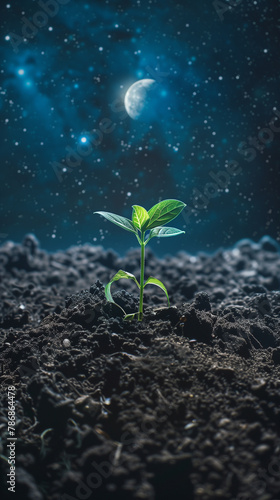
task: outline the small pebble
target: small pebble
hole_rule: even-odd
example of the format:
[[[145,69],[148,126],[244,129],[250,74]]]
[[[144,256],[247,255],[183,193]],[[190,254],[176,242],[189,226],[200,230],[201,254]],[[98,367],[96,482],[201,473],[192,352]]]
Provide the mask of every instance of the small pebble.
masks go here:
[[[264,388],[265,388],[266,384],[266,382],[263,378],[259,378],[254,380],[251,386],[251,390],[254,392],[258,392]]]
[[[64,339],[63,341],[63,345],[65,348],[69,348],[71,344],[69,339]]]
[[[187,437],[185,438],[184,438],[181,444],[178,448],[178,451],[184,451],[190,448],[190,446],[193,442],[193,440],[191,438]]]
[[[257,446],[254,451],[256,451],[254,452],[260,456],[268,454],[270,451],[270,446],[269,446],[265,444],[260,444],[262,445]]]
[[[82,406],[86,403],[91,399],[88,395],[85,395],[81,396],[75,400],[74,404],[76,405],[74,406]]]
[[[230,424],[230,419],[226,418],[222,418],[218,423],[218,427],[222,427],[228,424],[229,422]]]
[[[187,424],[186,424],[184,428],[186,430],[192,429],[192,428],[197,426],[197,423],[196,422],[192,422]]]
[[[213,368],[217,374],[230,378],[234,377],[235,376],[235,372],[233,368],[229,366],[223,366],[213,365]]]
[[[208,456],[205,461],[209,467],[210,465],[211,469],[213,469],[218,472],[220,472],[224,471],[224,467],[221,461],[216,458],[212,456]]]

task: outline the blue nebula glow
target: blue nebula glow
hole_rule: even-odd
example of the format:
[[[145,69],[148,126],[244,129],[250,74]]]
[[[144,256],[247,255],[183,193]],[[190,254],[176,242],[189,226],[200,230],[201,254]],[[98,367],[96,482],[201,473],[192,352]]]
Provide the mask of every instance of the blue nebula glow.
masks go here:
[[[57,226],[57,238],[62,246],[88,238],[87,210],[106,210],[130,217],[130,205],[137,202],[148,208],[162,199],[172,197],[184,200],[188,205],[186,221],[193,236],[187,240],[174,238],[164,240],[163,251],[169,251],[168,244],[186,248],[215,248],[222,243],[223,227],[228,229],[232,242],[249,233],[260,237],[266,230],[280,237],[279,220],[276,215],[279,208],[279,156],[277,146],[280,135],[280,115],[276,117],[272,107],[280,109],[277,67],[277,45],[267,33],[267,20],[280,18],[272,1],[264,11],[261,2],[255,2],[252,8],[245,2],[225,2],[237,5],[223,12],[224,23],[214,6],[217,2],[189,2],[187,10],[185,0],[161,2],[92,2],[88,0],[81,2],[45,0],[38,2],[8,0],[2,6],[7,18],[1,17],[2,35],[2,63],[0,105],[5,124],[2,128],[3,140],[1,144],[3,163],[0,171],[1,183],[5,188],[5,197],[0,205],[0,219],[11,239],[20,239],[22,232],[34,229],[44,247],[52,237],[52,227]],[[143,79],[155,79],[154,91],[143,100],[145,114],[134,120],[126,111],[124,100],[127,91],[133,83]],[[230,177],[230,195],[211,197],[208,183],[223,183],[223,166],[230,161],[240,162],[243,175]],[[46,26],[38,29],[32,17],[40,23],[35,4],[49,6],[41,17],[49,16]],[[66,210],[69,226],[63,226],[65,209],[73,206],[73,201],[85,200],[82,210],[80,205],[72,213]],[[34,192],[44,193],[37,202],[45,219],[34,214]],[[21,189],[21,172],[23,163],[29,167],[24,173],[25,189]],[[275,127],[274,140],[270,141],[272,132],[259,132],[270,127]],[[111,237],[109,232],[103,244],[109,247]],[[204,208],[195,208],[204,205],[204,188],[208,197]],[[60,4],[59,13],[54,17],[55,4]],[[271,142],[268,148],[258,140]],[[76,232],[70,229],[78,221]],[[199,191],[201,195],[197,202],[195,194]],[[212,214],[218,217],[212,225]],[[256,29],[255,21],[262,18]],[[243,150],[237,149],[243,141]],[[17,203],[11,201],[16,195]]]

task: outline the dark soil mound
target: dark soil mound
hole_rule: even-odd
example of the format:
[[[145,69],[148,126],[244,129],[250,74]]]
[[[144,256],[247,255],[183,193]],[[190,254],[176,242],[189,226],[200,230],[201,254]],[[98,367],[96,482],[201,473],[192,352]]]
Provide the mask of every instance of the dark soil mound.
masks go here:
[[[280,256],[277,243],[266,237],[257,244],[244,239],[232,249],[218,251],[212,255],[200,253],[194,257],[183,252],[160,260],[147,250],[146,276],[152,275],[162,280],[168,289],[172,306],[167,308],[165,295],[156,287],[146,287],[144,321],[124,322],[121,310],[104,299],[104,286],[119,268],[139,275],[139,250],[131,251],[123,259],[110,250],[86,245],[51,254],[41,250],[35,237],[28,234],[21,245],[8,242],[0,248],[1,305],[0,315],[1,402],[0,421],[1,433],[0,454],[2,499],[9,498],[24,500],[137,500],[278,500],[280,496]],[[8,390],[15,386],[16,442],[16,494],[8,492],[9,444],[13,442],[8,429]],[[138,304],[137,289],[128,279],[111,286],[115,300],[128,313],[136,311]]]

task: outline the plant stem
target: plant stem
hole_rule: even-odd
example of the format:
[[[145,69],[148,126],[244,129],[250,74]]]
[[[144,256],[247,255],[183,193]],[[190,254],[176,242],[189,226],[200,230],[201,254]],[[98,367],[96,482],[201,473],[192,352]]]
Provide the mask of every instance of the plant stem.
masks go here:
[[[142,322],[143,316],[143,302],[144,282],[144,275],[145,255],[145,247],[144,240],[145,232],[141,233],[141,262],[140,281],[140,298],[139,307],[138,320]]]

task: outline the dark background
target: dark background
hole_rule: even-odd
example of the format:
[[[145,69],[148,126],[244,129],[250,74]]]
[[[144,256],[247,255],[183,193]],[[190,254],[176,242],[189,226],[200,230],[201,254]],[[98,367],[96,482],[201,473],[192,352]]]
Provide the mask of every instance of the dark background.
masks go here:
[[[35,233],[44,248],[51,250],[88,242],[113,248],[120,253],[137,244],[133,236],[92,213],[96,210],[105,210],[129,217],[133,203],[149,208],[163,198],[177,198],[190,205],[184,216],[180,215],[173,225],[186,230],[186,235],[175,238],[152,240],[151,245],[158,254],[183,250],[192,252],[230,245],[240,238],[248,237],[257,240],[267,233],[280,242],[279,203],[280,179],[279,168],[280,120],[275,113],[280,112],[279,81],[279,49],[280,7],[276,0],[215,2],[207,0],[163,1],[41,1],[9,1],[1,6],[1,73],[0,106],[1,118],[0,221],[0,243],[7,239],[21,241],[26,232]],[[142,78],[154,78],[166,96],[166,106],[157,119],[149,123],[132,120],[123,109],[124,94],[131,84]],[[228,161],[238,161],[239,172],[216,190],[210,172],[224,171]],[[272,117],[279,132],[271,132]],[[66,161],[67,153],[71,157],[72,169]],[[243,154],[237,151],[241,142]],[[82,148],[82,136],[87,139]],[[249,146],[249,136],[255,143]]]

